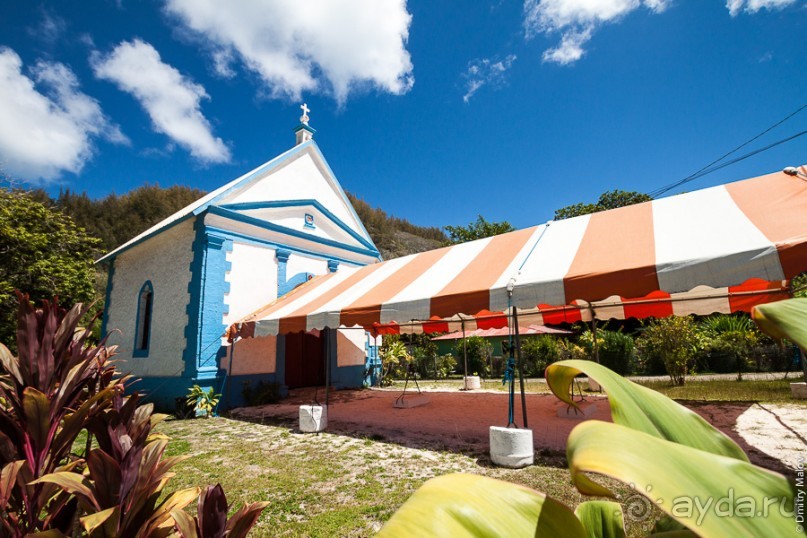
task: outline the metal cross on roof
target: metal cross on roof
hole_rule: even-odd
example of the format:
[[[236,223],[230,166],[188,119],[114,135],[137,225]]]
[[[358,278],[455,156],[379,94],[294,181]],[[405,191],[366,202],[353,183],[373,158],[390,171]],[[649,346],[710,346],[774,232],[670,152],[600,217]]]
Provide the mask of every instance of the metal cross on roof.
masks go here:
[[[308,108],[306,103],[300,106],[300,107],[303,112],[303,114],[300,119],[301,122],[307,124],[308,120],[309,120],[308,113],[311,110]]]

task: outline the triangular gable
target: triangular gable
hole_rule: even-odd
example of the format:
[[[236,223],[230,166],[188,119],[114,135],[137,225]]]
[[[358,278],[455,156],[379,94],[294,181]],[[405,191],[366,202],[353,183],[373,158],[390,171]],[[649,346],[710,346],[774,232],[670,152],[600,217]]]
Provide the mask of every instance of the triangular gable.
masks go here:
[[[366,249],[376,252],[375,245],[355,229],[355,225],[351,226],[340,219],[316,200],[310,199],[302,200],[285,200],[269,202],[246,202],[230,204],[223,204],[216,207],[236,212],[241,215],[264,221],[294,231],[301,231],[321,239],[327,239],[343,244]]]
[[[287,199],[318,199],[323,208],[335,215],[359,236],[374,246],[369,250],[377,250],[355,211],[315,142],[312,140],[296,146],[249,172],[213,191],[170,216],[133,238],[96,261],[98,263],[108,260],[186,219],[202,213],[211,206],[216,205],[244,202],[251,198],[256,199],[259,193],[265,194],[267,199],[259,201],[278,201],[279,196],[266,192],[266,186],[271,184],[277,187],[280,183],[274,175],[277,171],[301,169],[306,175],[308,184],[317,184],[316,175],[311,172],[311,165],[320,172],[320,182],[321,192],[309,192],[304,195],[295,194],[299,189],[286,189],[283,196],[293,196]],[[288,165],[297,161],[302,157],[306,157],[293,168],[287,169]]]

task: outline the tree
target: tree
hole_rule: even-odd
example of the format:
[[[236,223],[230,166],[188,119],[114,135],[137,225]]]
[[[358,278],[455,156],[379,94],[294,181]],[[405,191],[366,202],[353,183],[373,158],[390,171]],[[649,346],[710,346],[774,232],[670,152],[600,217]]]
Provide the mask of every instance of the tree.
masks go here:
[[[445,229],[449,237],[448,244],[451,245],[461,243],[514,231],[515,229],[508,221],[494,222],[489,222],[479,214],[477,220],[466,226],[446,226]]]
[[[554,217],[555,220],[560,220],[626,206],[653,200],[652,197],[646,194],[634,191],[612,190],[614,191],[607,191],[601,194],[596,204],[586,203],[581,203],[569,205],[556,210]]]
[[[34,200],[25,192],[0,189],[0,341],[11,348],[15,343],[17,299],[14,294],[15,289],[28,293],[33,300],[37,301],[59,295],[61,304],[66,306],[94,299],[94,278],[93,255],[100,242],[80,228],[68,217],[56,210]]]

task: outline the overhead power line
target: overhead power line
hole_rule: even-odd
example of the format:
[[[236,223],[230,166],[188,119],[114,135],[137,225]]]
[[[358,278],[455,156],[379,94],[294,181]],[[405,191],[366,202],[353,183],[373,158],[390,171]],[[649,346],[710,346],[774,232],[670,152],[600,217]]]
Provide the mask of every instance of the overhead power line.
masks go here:
[[[807,104],[801,106],[783,118],[748,140],[711,162],[692,174],[681,179],[673,183],[650,192],[649,195],[655,198],[677,187],[725,167],[782,144],[804,135],[807,131],[804,131],[754,151],[748,153],[731,161],[715,166],[726,158],[760,138],[785,122],[806,108]]]

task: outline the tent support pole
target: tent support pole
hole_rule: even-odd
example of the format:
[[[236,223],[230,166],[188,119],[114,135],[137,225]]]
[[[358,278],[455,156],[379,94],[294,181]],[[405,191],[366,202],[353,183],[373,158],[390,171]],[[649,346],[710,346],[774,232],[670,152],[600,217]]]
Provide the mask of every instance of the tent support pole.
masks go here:
[[[329,398],[331,359],[332,338],[335,334],[333,329],[327,329],[326,338],[326,342],[325,359],[326,363],[325,374],[325,406],[329,406]]]
[[[520,390],[523,420],[523,427],[528,429],[527,412],[525,394],[525,388],[523,362],[520,342],[519,325],[517,312],[517,308],[513,306],[514,333],[517,357],[517,361],[519,374]]]
[[[467,344],[465,327],[465,323],[464,318],[461,322],[463,337],[463,348],[464,370],[464,378],[467,378],[468,376],[467,348]],[[464,388],[466,383],[465,379],[463,381],[463,386]]]
[[[599,352],[597,338],[597,331],[596,316],[593,308],[589,303],[589,308],[592,318],[590,323],[592,335],[593,343],[593,358],[594,362],[600,364],[599,356]]]

